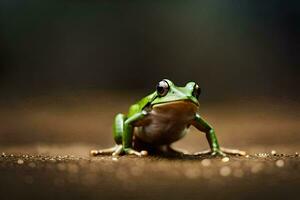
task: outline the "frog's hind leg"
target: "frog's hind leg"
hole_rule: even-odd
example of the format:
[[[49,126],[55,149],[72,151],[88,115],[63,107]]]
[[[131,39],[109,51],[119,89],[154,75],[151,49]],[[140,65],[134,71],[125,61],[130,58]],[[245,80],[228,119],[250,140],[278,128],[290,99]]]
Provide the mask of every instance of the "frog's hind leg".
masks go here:
[[[113,136],[116,143],[117,144],[113,147],[105,149],[99,150],[91,150],[90,154],[93,156],[104,155],[111,154],[114,156],[120,155],[123,151],[122,139],[124,130],[124,127],[125,115],[121,114],[117,114],[115,118],[113,130]]]

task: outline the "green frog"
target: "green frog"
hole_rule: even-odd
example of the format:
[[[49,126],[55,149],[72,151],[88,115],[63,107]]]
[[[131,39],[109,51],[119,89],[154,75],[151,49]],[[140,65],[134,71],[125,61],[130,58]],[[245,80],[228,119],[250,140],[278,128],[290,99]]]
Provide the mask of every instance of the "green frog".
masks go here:
[[[113,129],[113,135],[116,145],[112,148],[100,150],[93,150],[89,153],[94,156],[105,154],[112,154],[112,156],[117,156],[127,154],[139,156],[145,156],[152,153],[159,153],[175,155],[181,155],[182,153],[172,148],[171,144],[186,135],[187,131],[191,125],[195,127],[200,131],[205,133],[210,149],[206,151],[194,153],[198,155],[206,154],[224,156],[228,154],[246,155],[244,151],[221,148],[219,144],[213,127],[206,122],[199,114],[199,103],[198,99],[201,92],[199,85],[194,82],[189,82],[183,87],[178,87],[171,81],[167,79],[163,79],[158,83],[155,91],[131,106],[127,115],[121,114],[116,114]]]

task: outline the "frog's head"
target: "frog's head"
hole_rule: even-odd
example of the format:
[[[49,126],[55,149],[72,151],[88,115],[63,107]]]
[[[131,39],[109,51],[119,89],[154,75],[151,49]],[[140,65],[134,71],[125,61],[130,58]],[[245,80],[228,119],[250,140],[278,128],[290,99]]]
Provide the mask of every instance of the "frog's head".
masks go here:
[[[176,86],[173,82],[167,79],[163,79],[163,80],[159,82],[156,88],[156,93],[155,98],[151,103],[151,105],[155,105],[157,104],[173,102],[178,101],[187,101],[193,103],[198,106],[199,106],[199,104],[198,99],[201,92],[201,90],[199,86],[194,82],[188,82],[184,87],[180,87]]]

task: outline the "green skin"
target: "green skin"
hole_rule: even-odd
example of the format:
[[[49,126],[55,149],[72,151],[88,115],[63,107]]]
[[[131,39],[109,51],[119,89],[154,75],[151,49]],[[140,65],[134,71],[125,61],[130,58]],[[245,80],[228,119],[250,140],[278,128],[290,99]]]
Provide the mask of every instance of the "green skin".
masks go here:
[[[199,104],[197,97],[193,93],[196,83],[192,82],[187,83],[185,87],[178,87],[169,80],[165,79],[163,80],[168,83],[169,88],[167,93],[163,96],[156,91],[145,97],[135,104],[130,107],[127,115],[121,114],[116,114],[113,132],[113,136],[117,146],[108,149],[98,150],[92,150],[90,154],[94,156],[103,154],[112,153],[113,156],[117,156],[123,154],[131,154],[139,156],[143,156],[148,154],[148,152],[144,150],[139,151],[133,144],[135,143],[135,138],[141,138],[143,149],[143,144],[148,147],[152,147],[155,149],[163,149],[163,153],[179,155],[183,153],[174,150],[170,147],[171,143],[181,138],[184,134],[183,132],[191,125],[195,126],[200,131],[205,133],[211,150],[195,153],[197,155],[208,154],[213,155],[226,156],[226,154],[232,154],[245,155],[245,152],[237,150],[220,148],[214,129],[198,114]],[[151,140],[147,138],[152,131],[156,131],[157,127],[153,126],[155,119],[158,126],[158,136],[152,137]],[[169,138],[174,136],[167,133],[164,129],[160,130],[159,126],[164,127],[169,127],[166,130],[175,130],[176,134],[175,138]],[[178,110],[184,114],[187,113],[188,118],[172,115],[173,110]],[[158,111],[158,116],[164,116],[167,120],[158,121],[156,115]],[[185,128],[181,129],[175,126],[178,124],[182,124]],[[147,132],[139,131],[145,128],[151,130]],[[139,127],[138,131],[135,127]],[[169,123],[174,121],[176,123]],[[170,108],[171,105],[172,111]]]

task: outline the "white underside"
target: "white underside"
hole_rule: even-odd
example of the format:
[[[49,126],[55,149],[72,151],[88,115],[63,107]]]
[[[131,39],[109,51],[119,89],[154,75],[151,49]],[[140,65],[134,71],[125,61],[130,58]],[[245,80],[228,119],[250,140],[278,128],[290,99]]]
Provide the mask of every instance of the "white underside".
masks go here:
[[[194,118],[196,111],[197,113],[198,107],[194,103],[185,101],[175,101],[177,102],[159,104],[155,105],[146,117],[143,120],[147,123],[140,126],[135,129],[135,136],[141,140],[148,143],[161,145],[173,143],[183,137],[186,133],[189,126],[191,122]]]

